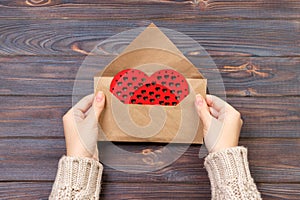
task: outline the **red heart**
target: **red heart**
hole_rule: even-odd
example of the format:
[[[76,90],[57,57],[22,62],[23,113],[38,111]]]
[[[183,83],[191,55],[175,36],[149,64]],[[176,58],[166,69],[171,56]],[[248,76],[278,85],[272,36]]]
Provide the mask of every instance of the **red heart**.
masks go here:
[[[168,69],[164,70],[160,70],[156,72],[149,77],[143,72],[139,70],[135,69],[127,69],[118,73],[113,79],[110,86],[110,91],[122,102],[126,104],[137,104],[160,105],[171,105],[175,106],[183,99],[187,96],[189,92],[188,88],[188,84],[186,80],[183,75],[174,70]]]

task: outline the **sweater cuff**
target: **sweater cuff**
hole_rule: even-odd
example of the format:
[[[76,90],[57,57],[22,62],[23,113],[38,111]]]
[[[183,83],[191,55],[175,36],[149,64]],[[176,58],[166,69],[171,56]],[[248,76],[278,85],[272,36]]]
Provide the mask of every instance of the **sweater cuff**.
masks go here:
[[[55,181],[51,192],[50,199],[99,199],[99,197],[103,167],[101,163],[93,159],[87,158],[75,157],[63,156],[60,160],[58,165],[58,169]]]
[[[205,159],[204,165],[208,172],[209,177],[211,184],[212,191],[212,195],[213,199],[220,196],[220,194],[239,197],[238,199],[260,199],[260,195],[252,178],[250,173],[248,160],[247,157],[247,148],[238,146],[240,147],[237,147],[228,148],[218,152],[210,153]],[[246,196],[248,198],[242,198]]]

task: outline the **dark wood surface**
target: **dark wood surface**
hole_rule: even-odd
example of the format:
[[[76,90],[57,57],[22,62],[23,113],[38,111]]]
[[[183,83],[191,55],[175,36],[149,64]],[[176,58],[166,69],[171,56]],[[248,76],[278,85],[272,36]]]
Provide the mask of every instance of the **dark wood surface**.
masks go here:
[[[81,0],[61,1],[57,0],[25,1],[0,1],[0,169],[0,199],[47,199],[55,176],[58,160],[65,152],[65,144],[63,136],[61,117],[72,105],[72,90],[77,71],[88,53],[101,41],[122,31],[146,25],[154,21],[158,26],[176,30],[190,36],[204,47],[213,58],[223,79],[228,101],[241,112],[244,120],[240,143],[249,148],[249,161],[252,174],[264,199],[300,199],[300,77],[300,2],[296,0],[264,0],[242,1],[236,0],[156,1],[109,1]],[[101,199],[210,199],[209,179],[203,165],[203,159],[198,159],[199,145],[192,145],[175,163],[160,170],[144,174],[129,174],[105,166]],[[160,148],[160,144],[117,144],[121,147],[134,151]],[[216,71],[199,67],[199,70],[212,80]],[[79,81],[91,86],[85,93],[91,92],[93,83],[88,75]],[[90,65],[90,72],[97,70],[98,65]],[[222,94],[222,90],[216,90],[213,94]],[[198,52],[188,51],[187,55],[193,55]],[[115,46],[123,45],[117,42]]]

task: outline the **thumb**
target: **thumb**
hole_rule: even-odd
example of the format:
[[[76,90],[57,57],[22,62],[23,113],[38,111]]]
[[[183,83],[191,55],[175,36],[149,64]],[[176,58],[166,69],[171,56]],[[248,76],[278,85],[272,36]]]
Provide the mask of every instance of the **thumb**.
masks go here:
[[[97,119],[99,119],[99,117],[104,107],[105,101],[105,96],[103,92],[102,91],[98,91],[100,92],[97,92],[96,96],[95,96],[93,105],[94,111],[94,113]]]
[[[200,94],[197,94],[196,97],[195,104],[197,111],[197,112],[204,127],[204,131],[205,130],[207,131],[210,125],[211,121],[211,115],[209,111],[209,109],[205,100]]]

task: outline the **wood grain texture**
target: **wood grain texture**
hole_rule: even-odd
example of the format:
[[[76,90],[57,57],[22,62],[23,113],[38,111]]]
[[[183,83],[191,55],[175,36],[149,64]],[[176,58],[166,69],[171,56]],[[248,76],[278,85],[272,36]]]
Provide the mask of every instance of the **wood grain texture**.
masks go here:
[[[118,184],[110,183],[104,183],[102,191],[100,198],[107,199],[116,199],[122,197],[122,199],[174,199],[211,199],[210,190],[210,185],[206,183],[188,184],[177,184],[172,183],[164,184],[159,185],[154,183],[116,183]],[[277,200],[288,199],[286,200],[299,199],[299,192],[300,184],[269,184],[259,183],[257,186],[264,200]]]
[[[103,1],[89,0],[88,1],[78,0],[67,1],[63,0],[43,0],[39,1],[31,0],[17,1],[3,0],[0,5],[1,18],[36,19],[44,18],[45,19],[54,19],[58,18],[71,19],[114,19],[118,20],[123,19],[132,19],[132,15],[136,19],[144,20],[145,18],[152,19],[191,19],[195,18],[202,19],[220,19],[224,20],[232,18],[237,19],[260,19],[264,18],[273,19],[299,19],[300,2],[296,0],[269,0],[265,1],[255,0],[248,0],[242,2],[238,0],[183,0],[179,1],[173,0],[151,0],[141,1],[135,0],[127,1],[123,0],[111,1],[107,0]]]
[[[44,199],[48,199],[48,197],[51,191],[52,186],[52,182],[1,182],[0,185],[0,199],[11,200],[19,200],[30,199],[34,200],[37,199],[41,200]]]
[[[86,87],[80,91],[84,94],[93,93],[93,76],[115,56],[108,56],[100,58],[95,56],[57,57],[18,56],[16,57],[0,57],[0,66],[1,72],[0,76],[3,81],[0,90],[0,95],[72,95],[73,91],[74,80],[77,79],[80,84]],[[224,85],[226,89],[226,94],[230,96],[295,96],[300,94],[300,68],[299,70],[300,61],[300,57],[289,57],[285,58],[277,57],[223,57],[217,56],[212,58],[216,64],[216,68],[212,63],[206,63],[206,59],[197,58],[202,62],[199,68],[200,72],[204,74],[208,81],[209,89],[213,85]],[[216,94],[222,94],[224,91],[221,86],[210,92]],[[214,78],[221,75],[222,79]],[[77,73],[81,75],[76,77]],[[196,59],[194,55],[192,59]],[[92,60],[87,62],[85,60]]]
[[[205,48],[214,59],[223,79],[229,102],[241,112],[244,120],[240,144],[248,147],[251,172],[264,199],[300,199],[300,163],[299,159],[300,145],[300,68],[299,35],[300,13],[300,1],[296,0],[174,0],[113,0],[22,0],[2,0],[0,4],[0,167],[0,199],[48,199],[57,168],[58,159],[65,153],[65,143],[63,137],[61,117],[72,105],[71,95],[77,71],[87,55],[101,41],[123,31],[147,25],[152,21],[160,27],[170,28],[190,36]],[[160,170],[144,174],[129,174],[105,166],[101,196],[101,200],[114,199],[210,199],[209,179],[203,165],[204,160],[198,158],[199,146],[193,145],[175,163]],[[92,92],[93,83],[91,77],[99,68],[99,62],[91,62],[88,68],[76,83],[80,83],[79,90],[86,94]],[[100,47],[108,54],[100,63],[107,63],[128,44],[127,38],[113,40]],[[119,143],[118,146],[131,152],[156,151],[163,144],[145,144]],[[210,85],[220,84],[220,80],[214,77],[218,71],[207,68],[211,63],[201,62],[200,70],[209,80]],[[184,49],[184,53],[191,58],[202,57],[201,53],[193,48],[186,40],[178,46]],[[214,94],[222,93],[219,87]]]
[[[300,187],[300,185],[299,183],[293,184],[278,184],[274,183],[276,184],[258,184],[258,189],[261,193],[262,194],[262,198],[267,200],[268,199],[280,200],[285,199],[290,200],[295,199],[293,200],[299,199],[300,195],[299,191]]]
[[[1,168],[0,181],[54,181],[58,160],[65,152],[65,145],[64,140],[60,139],[1,139],[0,156],[2,160],[0,164]],[[298,158],[298,153],[300,150],[300,139],[242,139],[240,144],[248,147],[250,168],[252,175],[257,182],[270,183],[278,182],[283,183],[299,183],[300,175],[300,162]],[[203,167],[203,159],[198,159],[199,145],[193,145],[173,164],[157,171],[153,172],[138,174],[131,174],[124,172],[115,170],[105,165],[103,177],[103,182],[159,182],[200,183],[209,183],[206,170]],[[119,147],[131,152],[141,152],[145,149],[159,149],[162,145],[132,144],[118,144]],[[124,160],[123,164],[128,165],[128,160]]]
[[[0,122],[1,127],[0,136],[3,137],[63,137],[62,117],[72,105],[72,100],[70,96],[52,97],[36,97],[16,96],[12,97],[8,96],[0,96],[0,111],[1,109]],[[239,110],[243,116],[244,122],[241,137],[288,137],[295,138],[299,137],[300,121],[300,99],[296,97],[276,98],[278,97],[264,98],[243,98],[231,97],[226,100]]]
[[[176,198],[183,199],[210,199],[210,188],[209,184],[203,183],[192,184],[178,183],[166,183],[162,186],[156,183],[110,183],[104,182],[102,185],[100,200],[131,199],[145,199],[145,197],[153,199],[172,199]],[[52,182],[0,182],[0,198],[8,200],[39,199],[48,199],[52,186]],[[269,200],[298,199],[300,194],[299,192],[300,184],[271,184],[259,183],[257,186],[262,195],[263,199]]]
[[[175,30],[183,33],[191,37],[204,47],[211,55],[258,56],[299,56],[299,42],[300,37],[299,30],[299,21],[295,20],[246,20],[237,21],[233,20],[223,21],[219,20],[213,21],[184,20],[184,24],[181,20],[174,19],[169,21],[159,20],[153,20],[159,27],[163,27]],[[25,55],[50,55],[54,56],[71,55],[81,55],[92,50],[101,41],[120,32],[139,27],[149,25],[151,20],[138,21],[134,20],[121,20],[117,21],[111,20],[88,20],[88,21],[74,20],[0,20],[0,34],[3,42],[0,48],[0,56]],[[113,45],[120,45],[119,41],[113,41]]]
[[[206,184],[201,184],[169,183],[159,183],[161,184],[153,183],[145,183],[141,182],[139,183],[116,183],[118,184],[111,183],[107,183],[103,184],[102,192],[99,198],[108,199],[119,199],[121,196],[121,199],[164,199],[168,200],[177,199],[175,200],[184,199],[211,199],[210,190],[210,185],[205,183]]]
[[[118,184],[110,183],[104,183],[102,191],[100,198],[107,199],[116,199],[122,197],[125,199],[171,199],[211,199],[210,190],[210,185],[206,183],[188,184],[183,184],[173,183],[163,184],[159,185],[155,183],[116,183]],[[300,184],[267,184],[259,183],[257,186],[264,200],[277,200],[288,199],[286,200],[299,199],[299,192]]]

